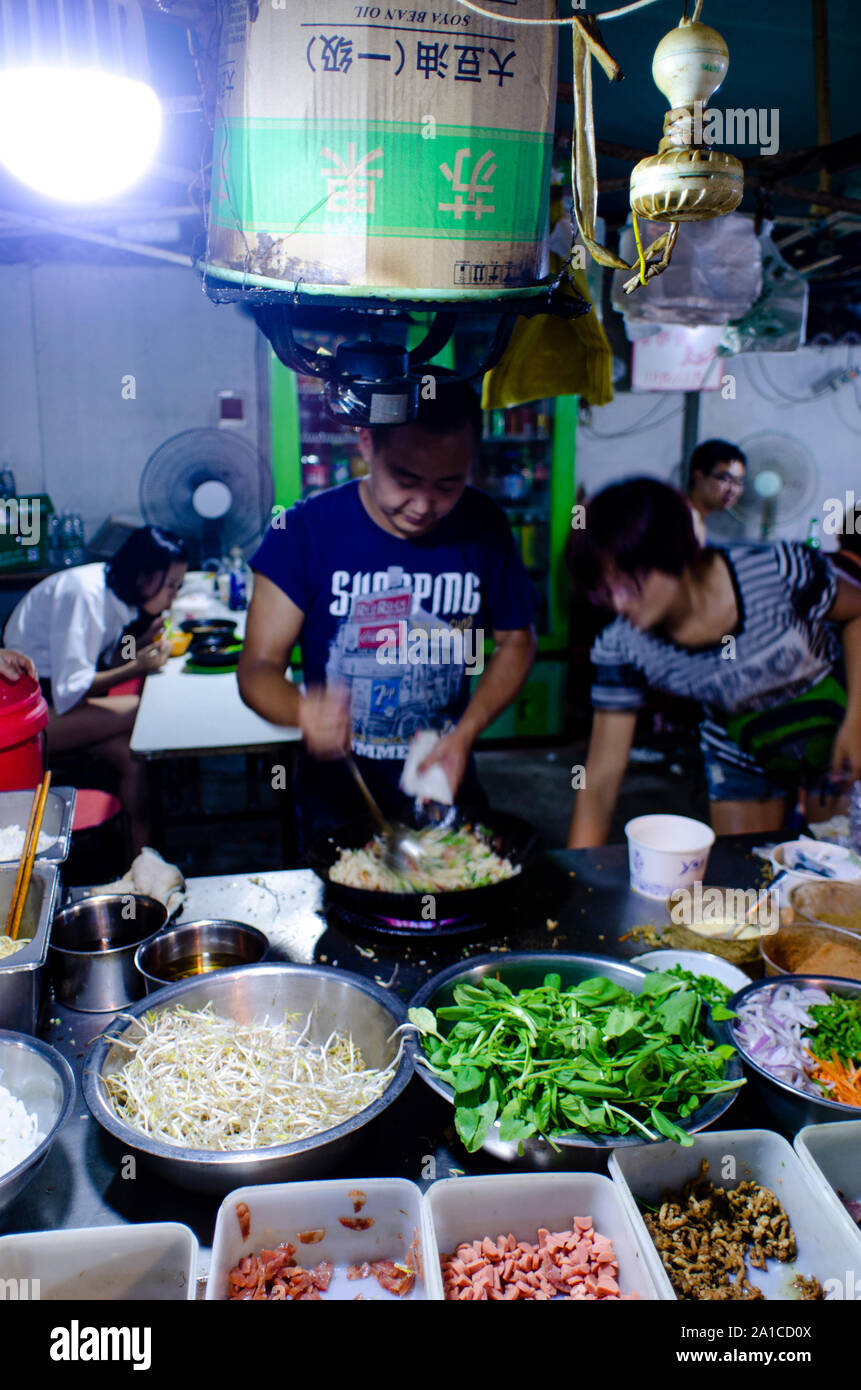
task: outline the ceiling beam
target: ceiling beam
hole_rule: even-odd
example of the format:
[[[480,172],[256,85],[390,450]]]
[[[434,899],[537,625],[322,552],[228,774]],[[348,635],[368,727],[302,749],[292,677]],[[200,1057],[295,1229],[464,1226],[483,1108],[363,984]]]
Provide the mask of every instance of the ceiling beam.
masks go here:
[[[861,167],[861,134],[854,134],[824,146],[819,146],[767,156],[755,156],[744,160],[746,170],[756,171],[775,170],[783,177],[825,170],[830,173],[840,173],[849,172]]]

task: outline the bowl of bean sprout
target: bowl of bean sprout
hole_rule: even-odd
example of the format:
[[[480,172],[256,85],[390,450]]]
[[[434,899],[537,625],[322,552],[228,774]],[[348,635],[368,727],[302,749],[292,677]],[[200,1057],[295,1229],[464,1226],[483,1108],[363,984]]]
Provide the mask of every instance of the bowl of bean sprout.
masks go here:
[[[400,1030],[407,1020],[404,1004],[383,988],[351,973],[328,967],[275,963],[235,968],[187,980],[154,993],[122,1013],[94,1043],[84,1069],[83,1092],[93,1116],[104,1129],[161,1176],[179,1186],[221,1194],[244,1185],[315,1177],[340,1163],[405,1088],[414,1068],[415,1045]]]

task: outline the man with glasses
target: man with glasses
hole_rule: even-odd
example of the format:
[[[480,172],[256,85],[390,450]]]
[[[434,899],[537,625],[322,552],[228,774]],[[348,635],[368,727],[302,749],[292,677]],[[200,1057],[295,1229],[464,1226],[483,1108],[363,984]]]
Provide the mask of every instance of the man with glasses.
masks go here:
[[[687,496],[693,517],[695,534],[701,545],[707,543],[707,521],[712,513],[729,509],[737,502],[744,488],[746,473],[746,456],[737,446],[722,440],[712,439],[699,444],[692,454],[688,472]]]

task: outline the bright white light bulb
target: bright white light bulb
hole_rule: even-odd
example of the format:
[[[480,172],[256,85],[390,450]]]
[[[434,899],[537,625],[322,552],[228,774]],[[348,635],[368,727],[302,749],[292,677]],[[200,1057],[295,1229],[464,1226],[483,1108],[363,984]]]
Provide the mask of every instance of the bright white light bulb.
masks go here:
[[[0,72],[0,160],[14,176],[38,192],[61,201],[80,203],[104,201],[126,190],[142,176],[156,151],[161,133],[161,109],[154,91],[142,82],[99,70],[28,68]]]

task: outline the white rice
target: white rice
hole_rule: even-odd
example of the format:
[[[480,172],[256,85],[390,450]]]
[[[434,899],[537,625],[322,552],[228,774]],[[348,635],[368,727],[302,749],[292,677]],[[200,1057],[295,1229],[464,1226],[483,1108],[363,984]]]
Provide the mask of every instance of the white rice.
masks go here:
[[[11,825],[0,829],[0,863],[20,859],[24,849],[26,831],[17,825]],[[57,836],[50,836],[41,831],[37,846],[37,855],[45,853],[56,841]]]
[[[0,1084],[0,1178],[29,1156],[46,1136],[39,1130],[37,1116],[28,1112],[22,1101],[17,1098],[4,1086]]]

